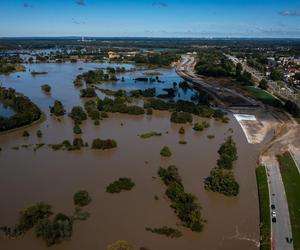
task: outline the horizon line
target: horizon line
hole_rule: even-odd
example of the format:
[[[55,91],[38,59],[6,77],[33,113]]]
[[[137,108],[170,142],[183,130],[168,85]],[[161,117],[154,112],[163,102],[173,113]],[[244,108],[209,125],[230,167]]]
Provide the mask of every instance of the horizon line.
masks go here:
[[[225,37],[227,36],[213,37],[208,36],[202,37],[181,37],[153,36],[92,36],[72,35],[65,35],[63,36],[4,36],[0,37],[0,39],[17,39],[17,38],[21,39],[25,39],[52,38],[83,38],[81,37],[95,39],[99,38],[103,39],[104,38],[115,38],[113,39],[120,38],[124,38],[128,39],[128,38],[132,39],[137,38],[158,39],[207,39],[211,40],[216,39],[287,39],[285,40],[292,39],[299,39],[300,41],[300,37],[270,37],[242,36],[231,36]]]

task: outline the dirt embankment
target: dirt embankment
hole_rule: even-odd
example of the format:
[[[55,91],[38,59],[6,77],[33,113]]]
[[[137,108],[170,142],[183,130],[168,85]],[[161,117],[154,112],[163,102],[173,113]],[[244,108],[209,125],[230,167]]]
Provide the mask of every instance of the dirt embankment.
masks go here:
[[[276,157],[276,155],[281,154],[286,151],[288,151],[291,147],[300,148],[300,142],[299,138],[300,134],[300,127],[298,123],[289,115],[285,113],[284,113],[279,114],[277,111],[274,115],[278,122],[277,123],[274,127],[274,134],[272,140],[266,146],[263,150],[260,157],[260,163],[263,157]],[[282,115],[279,118],[278,115]]]

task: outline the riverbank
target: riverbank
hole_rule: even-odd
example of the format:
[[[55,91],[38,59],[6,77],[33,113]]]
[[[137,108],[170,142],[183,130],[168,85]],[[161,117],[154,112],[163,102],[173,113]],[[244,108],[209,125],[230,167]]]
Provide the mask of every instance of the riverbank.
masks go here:
[[[41,110],[41,115],[39,119],[29,124],[25,125],[21,127],[16,128],[1,132],[0,131],[0,136],[3,135],[15,132],[26,129],[27,128],[28,128],[43,122],[47,119],[46,114],[42,111]]]

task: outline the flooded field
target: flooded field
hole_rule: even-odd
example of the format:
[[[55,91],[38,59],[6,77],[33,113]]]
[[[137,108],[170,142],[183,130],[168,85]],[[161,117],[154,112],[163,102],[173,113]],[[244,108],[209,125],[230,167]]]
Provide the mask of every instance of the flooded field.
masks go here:
[[[15,112],[10,108],[6,106],[4,106],[0,101],[0,118],[1,116],[4,117],[8,117],[12,116]]]
[[[24,144],[43,143],[59,143],[66,139],[73,140],[73,122],[67,115],[59,121],[50,116],[48,107],[56,99],[61,100],[68,112],[72,106],[83,103],[72,83],[77,74],[82,72],[78,68],[82,67],[83,71],[104,65],[76,63],[78,64],[42,64],[26,65],[27,70],[45,71],[49,74],[32,77],[29,71],[0,77],[3,86],[12,87],[30,97],[47,115],[47,121],[26,129],[32,135],[28,138],[22,137],[22,130],[0,136],[0,196],[2,200],[0,204],[0,226],[13,225],[17,222],[18,212],[38,201],[43,201],[52,205],[54,212],[71,213],[73,208],[72,196],[77,190],[86,189],[92,197],[92,202],[86,209],[92,214],[87,220],[75,224],[72,240],[50,248],[54,250],[106,249],[107,245],[120,239],[128,240],[136,249],[143,247],[152,250],[171,250],[258,249],[259,229],[259,213],[255,174],[256,160],[262,144],[254,145],[248,144],[241,128],[234,118],[230,114],[230,123],[226,124],[207,119],[211,126],[203,132],[195,132],[190,125],[185,125],[186,135],[178,135],[179,125],[170,123],[170,113],[155,111],[153,115],[132,116],[121,114],[111,114],[96,127],[90,119],[81,125],[83,131],[82,138],[90,144],[92,140],[99,137],[104,139],[109,138],[115,139],[119,145],[116,149],[105,151],[94,151],[88,148],[79,152],[53,151],[45,146],[35,152],[29,148],[11,149],[12,147]],[[173,164],[177,166],[186,191],[196,195],[203,208],[202,213],[207,222],[202,233],[194,233],[181,226],[177,227],[184,233],[182,238],[172,239],[145,231],[145,227],[160,227],[165,226],[176,227],[180,222],[170,206],[170,200],[164,195],[165,186],[157,175],[158,166],[167,166]],[[233,136],[238,148],[238,158],[234,170],[236,178],[240,185],[240,194],[235,198],[230,198],[204,190],[203,181],[216,164],[219,146],[229,134]],[[27,249],[34,250],[49,249],[43,241],[35,238],[34,232],[30,231],[24,238],[16,240],[0,240],[0,248],[7,250]],[[131,90],[149,88],[150,83],[136,82],[132,79],[144,73],[139,71],[126,73],[124,82],[101,84],[100,88]],[[119,177],[129,177],[137,184],[131,191],[118,194],[105,193],[106,186]],[[181,81],[173,69],[162,69],[160,79],[166,83],[154,83],[159,93],[164,88],[172,87],[173,81]],[[162,158],[158,152],[165,145],[170,147],[173,156],[169,159]],[[150,131],[162,132],[162,136],[148,139],[141,139],[138,135]],[[51,95],[44,95],[39,86],[46,83],[52,86]],[[180,90],[175,98],[189,99],[194,91],[184,92]],[[35,132],[40,129],[43,133],[43,138],[38,139]],[[187,140],[187,145],[179,145],[178,140]],[[215,139],[208,139],[207,135],[214,135]],[[195,122],[205,119],[194,117]],[[154,200],[156,194],[160,199]]]

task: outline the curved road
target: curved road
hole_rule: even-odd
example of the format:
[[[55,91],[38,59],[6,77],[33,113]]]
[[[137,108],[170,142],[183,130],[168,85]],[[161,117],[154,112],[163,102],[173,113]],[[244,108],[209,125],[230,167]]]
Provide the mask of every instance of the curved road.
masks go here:
[[[258,106],[257,102],[250,98],[244,96],[231,89],[218,87],[207,83],[196,74],[195,75],[194,69],[196,62],[194,56],[186,54],[182,56],[180,63],[177,65],[176,70],[177,74],[179,75],[187,81],[191,83],[195,88],[199,88],[203,90],[211,96],[216,102],[218,104],[222,107],[226,106],[225,102],[228,102],[228,100],[234,101],[228,106],[236,106],[234,102],[237,102],[237,100],[241,100],[239,101],[244,104],[240,106],[256,107]]]

